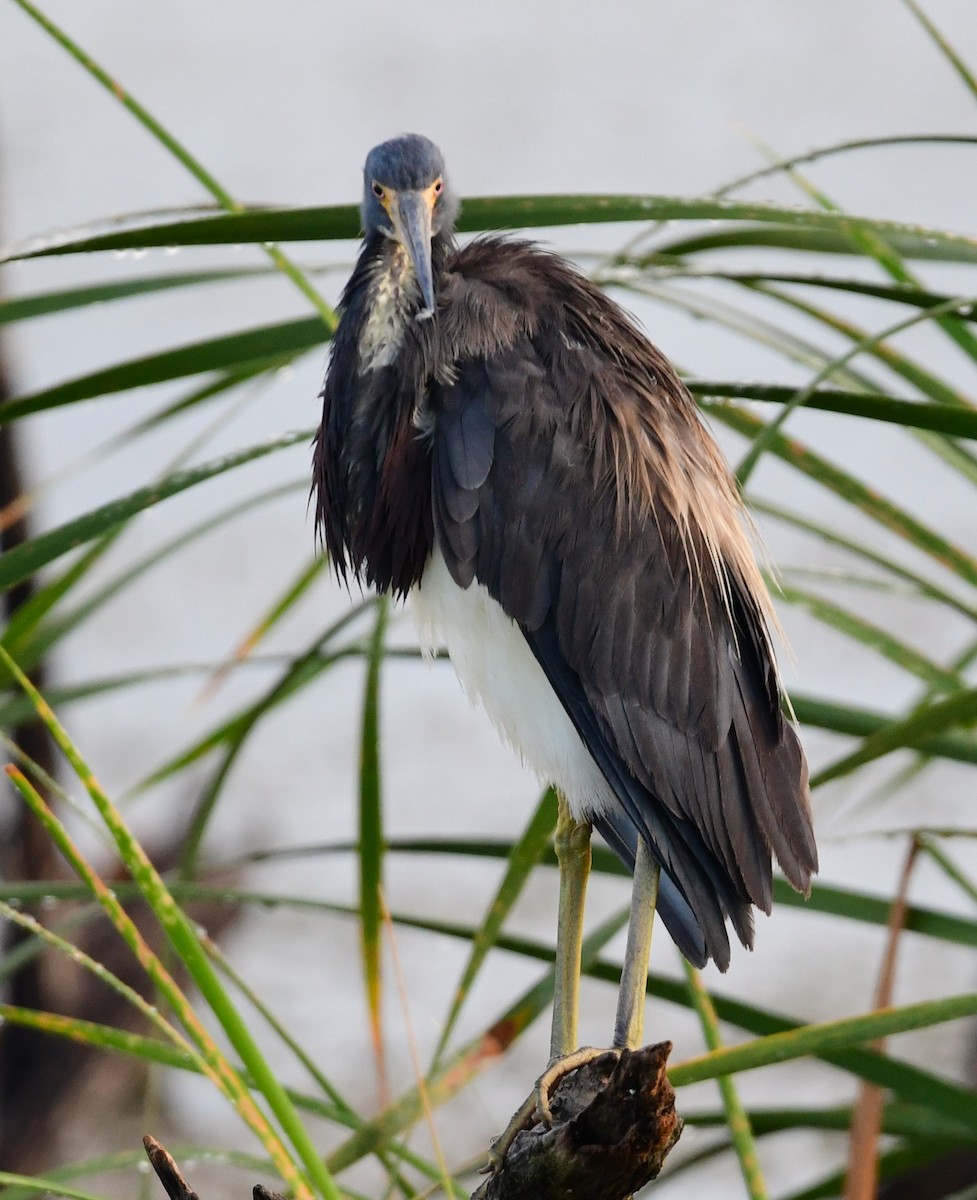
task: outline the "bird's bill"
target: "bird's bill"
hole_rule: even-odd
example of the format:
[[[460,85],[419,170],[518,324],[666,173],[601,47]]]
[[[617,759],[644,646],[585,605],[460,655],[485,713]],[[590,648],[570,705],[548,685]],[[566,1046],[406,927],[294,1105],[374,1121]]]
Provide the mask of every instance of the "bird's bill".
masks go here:
[[[398,194],[391,215],[396,234],[406,249],[412,263],[425,307],[417,315],[420,320],[433,315],[435,307],[431,244],[432,240],[432,216],[435,197],[431,190],[421,191],[405,191]]]

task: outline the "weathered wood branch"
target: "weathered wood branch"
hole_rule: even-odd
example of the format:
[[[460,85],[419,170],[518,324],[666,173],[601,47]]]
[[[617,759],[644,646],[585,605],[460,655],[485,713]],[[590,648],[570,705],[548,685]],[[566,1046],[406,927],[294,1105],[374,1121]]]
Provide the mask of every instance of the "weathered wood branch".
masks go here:
[[[664,1072],[672,1044],[664,1042],[635,1051],[608,1052],[563,1078],[557,1085],[551,1098],[554,1121],[552,1127],[538,1126],[518,1133],[509,1150],[503,1166],[481,1184],[472,1200],[624,1200],[656,1177],[682,1130],[682,1119],[675,1113],[674,1092]],[[143,1140],[150,1161],[171,1200],[199,1200],[164,1147],[148,1134]],[[278,1194],[258,1185],[254,1189],[254,1200],[285,1200]]]
[[[667,1155],[681,1134],[682,1122],[674,1108],[674,1092],[664,1072],[672,1044],[665,1042],[633,1051],[609,1052],[570,1074],[558,1084],[551,1099],[554,1121],[551,1129],[540,1125],[517,1134],[502,1166],[474,1193],[473,1200],[606,1200],[624,1200],[657,1176]]]

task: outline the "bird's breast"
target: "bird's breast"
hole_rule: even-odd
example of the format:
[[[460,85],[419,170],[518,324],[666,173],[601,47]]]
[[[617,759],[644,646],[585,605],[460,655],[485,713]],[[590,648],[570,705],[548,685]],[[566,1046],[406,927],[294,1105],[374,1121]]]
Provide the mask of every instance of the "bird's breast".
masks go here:
[[[429,656],[446,647],[457,676],[470,700],[481,704],[500,733],[544,784],[555,784],[566,797],[578,820],[603,810],[610,798],[607,785],[581,740],[519,628],[483,586],[476,582],[464,589],[454,583],[441,552],[435,547],[418,585],[411,591],[411,606],[423,651]]]
[[[394,362],[401,349],[411,312],[417,307],[419,293],[414,272],[407,255],[399,245],[394,247],[377,262],[370,285],[366,317],[360,334],[358,350],[358,368],[361,375],[389,365]]]

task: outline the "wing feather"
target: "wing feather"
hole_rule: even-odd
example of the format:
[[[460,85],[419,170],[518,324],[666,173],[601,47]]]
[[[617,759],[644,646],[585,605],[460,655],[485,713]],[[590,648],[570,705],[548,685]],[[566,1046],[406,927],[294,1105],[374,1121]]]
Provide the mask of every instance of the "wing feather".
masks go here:
[[[453,376],[431,391],[434,533],[453,577],[462,587],[477,579],[517,624],[618,802],[615,808],[593,813],[596,826],[624,859],[632,863],[636,836],[645,837],[668,878],[661,912],[684,953],[696,963],[711,955],[722,968],[730,961],[726,917],[745,944],[752,944],[752,905],[770,911],[772,852],[795,887],[806,889],[816,865],[804,760],[795,732],[784,718],[765,625],[748,546],[734,513],[710,513],[732,491],[714,450],[683,460],[691,401],[659,357],[645,372],[621,366],[626,354],[586,339],[585,313],[575,322],[575,307],[601,303],[611,310],[606,322],[622,337],[618,310],[574,276],[544,312],[536,328],[506,316],[507,339],[491,353],[464,354],[462,317],[456,316]],[[492,326],[490,290],[479,289],[479,318]],[[631,357],[657,353],[632,330]],[[517,288],[511,277],[496,302],[511,307]],[[640,407],[652,408],[662,427],[642,434],[651,419]]]

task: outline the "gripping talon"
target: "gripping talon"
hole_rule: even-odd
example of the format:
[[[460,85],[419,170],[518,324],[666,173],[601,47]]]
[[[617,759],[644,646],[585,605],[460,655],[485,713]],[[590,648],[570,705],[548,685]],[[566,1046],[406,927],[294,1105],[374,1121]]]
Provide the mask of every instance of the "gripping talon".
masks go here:
[[[488,1152],[488,1162],[480,1169],[479,1174],[494,1174],[501,1170],[511,1146],[519,1133],[541,1123],[550,1129],[553,1124],[553,1116],[550,1100],[551,1094],[562,1079],[584,1065],[604,1055],[616,1051],[591,1047],[583,1047],[570,1054],[553,1059],[538,1079],[531,1094],[515,1113],[503,1132],[492,1143]]]

